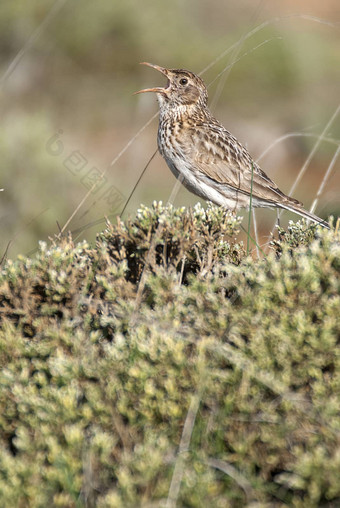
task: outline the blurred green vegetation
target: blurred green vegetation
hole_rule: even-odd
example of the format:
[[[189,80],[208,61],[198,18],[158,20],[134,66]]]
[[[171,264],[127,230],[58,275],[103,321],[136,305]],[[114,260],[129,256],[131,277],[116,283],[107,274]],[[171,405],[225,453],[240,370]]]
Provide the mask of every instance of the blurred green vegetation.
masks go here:
[[[92,248],[86,241],[76,245],[68,235],[50,245],[42,242],[36,256],[7,262],[0,273],[0,505],[6,507],[108,507],[165,506],[168,495],[173,506],[205,507],[284,507],[311,508],[339,506],[340,498],[339,410],[340,270],[339,232],[292,223],[273,244],[273,251],[263,261],[245,257],[243,246],[236,241],[240,220],[216,207],[179,209],[155,203],[151,208],[142,207],[134,220],[107,226]]]
[[[38,239],[45,239],[63,226],[88,191],[81,178],[93,167],[106,172],[107,189],[113,186],[126,198],[156,147],[156,119],[111,168],[109,164],[157,109],[154,97],[133,97],[132,93],[145,85],[157,84],[161,76],[137,65],[141,61],[149,61],[170,67],[183,67],[199,72],[264,21],[269,23],[243,42],[238,51],[232,49],[203,75],[208,85],[228,65],[236,61],[214,107],[214,113],[251,151],[255,158],[279,137],[293,131],[314,135],[319,134],[337,107],[340,72],[338,63],[339,29],[320,22],[321,18],[336,23],[337,1],[328,0],[319,5],[300,0],[296,3],[265,2],[256,7],[251,1],[223,3],[213,0],[163,2],[157,0],[116,2],[106,0],[96,3],[89,0],[76,1],[2,0],[0,8],[0,80],[23,47],[23,55],[5,81],[0,81],[1,113],[0,140],[1,174],[0,188],[5,188],[0,201],[1,248],[3,253],[9,241],[11,255],[36,248]],[[301,136],[276,145],[261,163],[265,169],[284,191],[288,191],[315,142],[315,137]],[[168,200],[174,180],[163,161],[156,157],[138,188],[127,210],[132,214],[141,202],[151,203],[155,199]],[[306,176],[295,195],[308,206],[312,201],[337,145],[324,142],[319,147]],[[98,193],[90,196],[68,227],[73,230],[85,229],[81,237],[93,239],[97,226],[86,229],[86,225],[120,212],[122,205],[108,207]],[[338,188],[340,177],[336,166],[321,198],[317,212],[324,216],[339,213]],[[88,160],[86,168],[74,178],[63,166],[64,158],[75,150]],[[62,156],[54,157],[46,153],[46,142],[61,129],[65,150]],[[193,204],[198,200],[182,190],[175,200],[178,205]],[[265,235],[274,218],[270,211],[260,219]],[[327,134],[336,141],[340,136],[338,117]],[[208,89],[212,101],[219,86],[217,79]],[[297,12],[310,15],[309,19],[290,15]],[[49,24],[42,24],[51,11]]]

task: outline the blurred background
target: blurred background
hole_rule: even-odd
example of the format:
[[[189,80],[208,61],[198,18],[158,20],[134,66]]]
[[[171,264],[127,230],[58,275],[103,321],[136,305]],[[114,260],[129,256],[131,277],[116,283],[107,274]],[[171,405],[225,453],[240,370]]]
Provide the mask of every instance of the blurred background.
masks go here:
[[[5,189],[0,195],[1,258],[8,247],[8,257],[33,252],[39,240],[47,240],[67,224],[66,230],[74,231],[74,238],[92,240],[104,226],[105,215],[115,221],[156,147],[157,117],[149,121],[158,110],[154,94],[132,96],[134,90],[163,84],[162,75],[138,64],[143,60],[167,67],[188,69],[200,73],[209,87],[210,105],[215,115],[249,150],[262,167],[284,192],[289,192],[301,168],[307,170],[292,194],[309,208],[331,163],[332,169],[316,208],[316,213],[323,217],[340,214],[340,167],[336,157],[340,136],[339,88],[340,82],[340,0],[228,0],[172,0],[117,1],[69,0],[1,0],[0,9],[0,165],[0,187]],[[150,205],[154,199],[167,202],[176,181],[161,157],[157,154],[135,190],[123,217],[133,216],[141,203]],[[275,221],[275,212],[266,210],[256,213],[261,234],[265,240]],[[182,188],[175,197],[174,205],[194,205],[198,199]],[[282,220],[285,225],[289,218],[299,219],[285,212]],[[103,172],[102,178],[95,189],[90,189]]]

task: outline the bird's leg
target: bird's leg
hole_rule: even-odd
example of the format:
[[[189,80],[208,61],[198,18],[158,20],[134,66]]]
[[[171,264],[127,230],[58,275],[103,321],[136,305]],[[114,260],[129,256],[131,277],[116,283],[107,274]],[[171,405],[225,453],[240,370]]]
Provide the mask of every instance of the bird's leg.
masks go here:
[[[276,208],[277,218],[277,226],[280,227],[280,213],[278,208]]]

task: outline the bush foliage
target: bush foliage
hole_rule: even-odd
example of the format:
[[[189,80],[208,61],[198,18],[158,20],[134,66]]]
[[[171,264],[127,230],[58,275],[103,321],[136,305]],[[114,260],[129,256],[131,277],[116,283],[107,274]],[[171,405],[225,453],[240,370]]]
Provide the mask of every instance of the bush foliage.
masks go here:
[[[74,245],[70,237],[55,240],[48,248],[43,242],[35,259],[22,257],[5,263],[0,276],[0,441],[0,505],[8,507],[133,507],[140,506],[227,507],[295,507],[340,506],[340,458],[339,435],[340,380],[339,361],[340,323],[340,255],[339,232],[294,223],[272,243],[272,252],[260,260],[253,260],[236,240],[241,220],[216,207],[176,209],[155,203],[152,208],[141,208],[133,221],[110,223],[92,248],[86,242]]]

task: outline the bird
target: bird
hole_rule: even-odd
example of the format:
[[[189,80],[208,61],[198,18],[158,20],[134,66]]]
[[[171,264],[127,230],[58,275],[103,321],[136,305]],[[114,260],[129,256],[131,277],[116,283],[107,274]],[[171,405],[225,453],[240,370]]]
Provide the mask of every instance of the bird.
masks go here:
[[[205,200],[235,212],[241,208],[261,207],[288,210],[329,229],[329,224],[317,216],[306,210],[301,202],[283,193],[252,158],[247,149],[213,116],[208,107],[208,92],[203,80],[193,72],[183,69],[169,69],[147,62],[140,63],[157,70],[167,78],[166,86],[141,89],[134,94],[152,92],[156,93],[159,106],[159,123],[157,139],[158,149],[174,176],[192,193]]]

